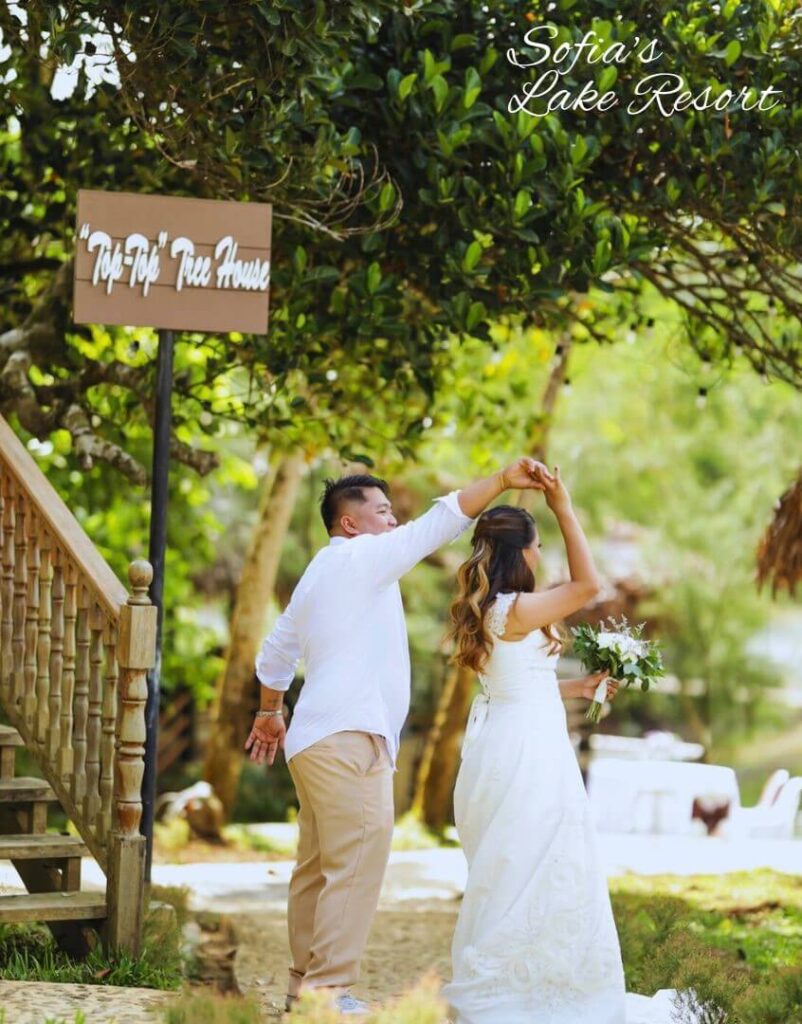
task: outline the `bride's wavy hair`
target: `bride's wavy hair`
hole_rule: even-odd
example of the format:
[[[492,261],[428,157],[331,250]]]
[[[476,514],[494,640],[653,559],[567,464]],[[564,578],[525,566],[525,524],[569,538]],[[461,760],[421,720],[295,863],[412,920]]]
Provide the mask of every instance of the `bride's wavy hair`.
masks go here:
[[[473,549],[471,556],[460,566],[457,575],[458,593],[450,608],[451,628],[447,636],[456,646],[451,662],[481,673],[492,649],[493,640],[486,624],[487,609],[500,592],[534,592],[535,576],[523,557],[523,549],[531,545],[536,535],[536,523],[526,510],[506,504],[488,510],[478,518],[472,539]],[[552,624],[541,630],[550,643],[550,653],[560,653],[564,643]]]

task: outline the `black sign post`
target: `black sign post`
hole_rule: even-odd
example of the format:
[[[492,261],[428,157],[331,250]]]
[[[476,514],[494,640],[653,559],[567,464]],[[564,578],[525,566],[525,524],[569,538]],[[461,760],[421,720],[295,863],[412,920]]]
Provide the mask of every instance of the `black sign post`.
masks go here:
[[[151,881],[154,810],[156,787],[163,614],[163,592],[164,588],[171,421],[171,393],[172,389],[174,334],[173,330],[159,330],[153,438],[149,557],[154,572],[148,596],[157,609],[156,653],[154,666],[148,673],[148,693],[145,712],[146,734],[142,799],[143,810],[140,830],[146,837],[145,882]]]

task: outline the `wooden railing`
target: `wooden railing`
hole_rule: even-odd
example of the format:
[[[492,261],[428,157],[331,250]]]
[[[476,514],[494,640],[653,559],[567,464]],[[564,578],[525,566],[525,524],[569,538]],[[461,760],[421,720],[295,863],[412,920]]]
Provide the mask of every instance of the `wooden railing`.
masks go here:
[[[191,691],[180,691],[160,714],[157,745],[157,777],[161,778],[192,745],[192,737],[194,706],[193,697]]]
[[[139,834],[145,743],[146,672],[155,661],[156,609],[147,597],[153,569],[142,559],[129,565],[130,596],[5,420],[0,415],[0,527],[2,531],[0,597],[0,702],[11,724],[17,728],[65,810],[107,876],[107,935],[110,946],[136,952],[140,949],[144,891],[145,837]]]

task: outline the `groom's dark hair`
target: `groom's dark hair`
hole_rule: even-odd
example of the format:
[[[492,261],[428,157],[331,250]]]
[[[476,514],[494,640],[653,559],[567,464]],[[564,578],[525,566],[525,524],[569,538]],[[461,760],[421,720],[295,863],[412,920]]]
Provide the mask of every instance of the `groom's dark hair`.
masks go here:
[[[366,474],[356,474],[343,477],[337,480],[331,479],[325,480],[324,491],[321,498],[321,513],[326,530],[330,533],[338,517],[342,505],[350,501],[365,503],[367,499],[363,491],[364,488],[378,488],[389,498],[389,487],[385,480]]]

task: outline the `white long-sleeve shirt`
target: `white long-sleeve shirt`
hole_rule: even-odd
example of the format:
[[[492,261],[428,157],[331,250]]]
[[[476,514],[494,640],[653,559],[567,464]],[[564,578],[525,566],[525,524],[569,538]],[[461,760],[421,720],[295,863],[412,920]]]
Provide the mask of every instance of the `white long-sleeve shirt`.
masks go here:
[[[435,500],[433,507],[419,518],[382,534],[361,534],[352,538],[334,537],[313,558],[295,588],[287,607],[263,642],[254,666],[261,685],[284,692],[291,685],[299,659],[304,659],[305,680],[285,739],[286,760],[335,732],[355,730],[384,736],[394,766],[397,758],[401,730],[410,705],[410,666],[408,640],[398,579],[434,550],[459,536],[473,521],[460,510],[456,491]]]

